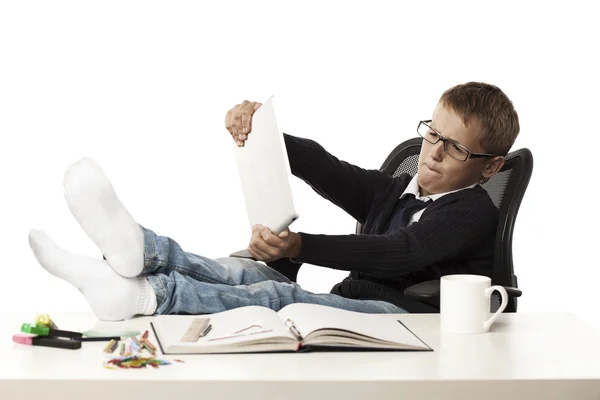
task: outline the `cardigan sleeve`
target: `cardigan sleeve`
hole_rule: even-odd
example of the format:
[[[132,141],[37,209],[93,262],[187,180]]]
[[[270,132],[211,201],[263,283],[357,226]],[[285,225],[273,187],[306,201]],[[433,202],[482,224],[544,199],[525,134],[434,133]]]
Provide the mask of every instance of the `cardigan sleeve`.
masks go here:
[[[371,208],[374,193],[385,188],[393,179],[390,175],[382,171],[364,169],[340,160],[326,151],[321,145],[312,140],[284,134],[285,141],[292,174],[301,179],[320,195],[345,211],[360,223],[364,223]]]
[[[419,222],[398,230],[392,234],[348,235],[316,235],[301,232],[302,242],[301,254],[293,261],[313,264],[341,270],[372,273],[387,278],[397,278],[409,272],[421,269],[427,266],[456,257],[461,253],[479,244],[493,233],[497,222],[497,211],[491,201],[480,201],[481,197],[473,194],[471,190],[464,190],[443,197],[432,203],[424,212]]]

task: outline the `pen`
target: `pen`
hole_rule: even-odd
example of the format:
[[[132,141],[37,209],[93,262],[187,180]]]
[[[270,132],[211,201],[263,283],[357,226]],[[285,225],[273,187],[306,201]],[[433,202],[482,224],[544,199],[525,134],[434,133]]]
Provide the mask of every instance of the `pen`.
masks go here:
[[[302,341],[303,339],[300,333],[292,320],[288,318],[285,323],[288,328],[297,339],[297,340]]]
[[[85,342],[110,341],[113,340],[118,341],[127,339],[125,338],[127,337],[113,336],[109,336],[107,337],[73,337],[72,339],[76,341]]]

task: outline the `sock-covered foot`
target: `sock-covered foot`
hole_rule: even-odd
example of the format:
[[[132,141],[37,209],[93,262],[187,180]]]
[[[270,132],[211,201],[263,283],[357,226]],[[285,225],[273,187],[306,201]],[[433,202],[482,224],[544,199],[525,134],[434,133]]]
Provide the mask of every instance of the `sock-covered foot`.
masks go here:
[[[38,262],[50,273],[71,283],[82,292],[97,317],[102,320],[115,321],[126,319],[138,314],[147,315],[153,315],[156,309],[156,296],[148,280],[142,277],[132,278],[125,278],[116,273],[105,260],[96,259],[83,255],[70,253],[58,247],[45,233],[33,229],[29,234],[29,243]]]
[[[99,248],[108,262],[116,272],[125,277],[134,277],[140,274],[143,268],[144,258],[144,240],[142,231],[132,216],[117,196],[111,183],[99,165],[89,158],[83,158],[70,166],[65,173],[63,184],[65,198],[71,212],[86,233]]]

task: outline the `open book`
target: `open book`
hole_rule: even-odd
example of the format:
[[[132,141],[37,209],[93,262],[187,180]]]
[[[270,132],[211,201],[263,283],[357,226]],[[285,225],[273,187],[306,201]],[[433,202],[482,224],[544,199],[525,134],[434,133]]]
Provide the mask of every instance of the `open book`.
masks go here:
[[[320,350],[394,350],[431,351],[431,348],[415,335],[396,318],[382,314],[370,314],[348,311],[320,305],[297,303],[286,306],[278,312],[259,306],[248,306],[208,315],[158,315],[151,324],[163,354],[224,353],[267,352]],[[202,337],[189,341],[188,330],[194,321],[203,318],[210,318],[210,330]]]

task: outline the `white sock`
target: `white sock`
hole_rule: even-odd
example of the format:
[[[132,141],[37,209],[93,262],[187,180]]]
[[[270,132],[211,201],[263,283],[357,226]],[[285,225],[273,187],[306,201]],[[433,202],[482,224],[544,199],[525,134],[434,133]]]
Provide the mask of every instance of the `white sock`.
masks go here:
[[[70,210],[85,232],[99,248],[110,265],[116,272],[125,277],[134,277],[140,274],[143,268],[144,260],[144,243],[143,232],[132,216],[117,196],[110,181],[96,162],[89,158],[82,158],[67,169],[64,176],[64,194]]]
[[[137,314],[150,315],[154,314],[157,306],[155,294],[148,280],[144,277],[126,278],[119,275],[108,265],[107,261],[78,254],[72,254],[60,248],[43,231],[31,230],[29,234],[29,243],[38,262],[50,273],[71,283],[82,292],[97,317],[102,320],[115,321],[126,319],[132,317]]]

